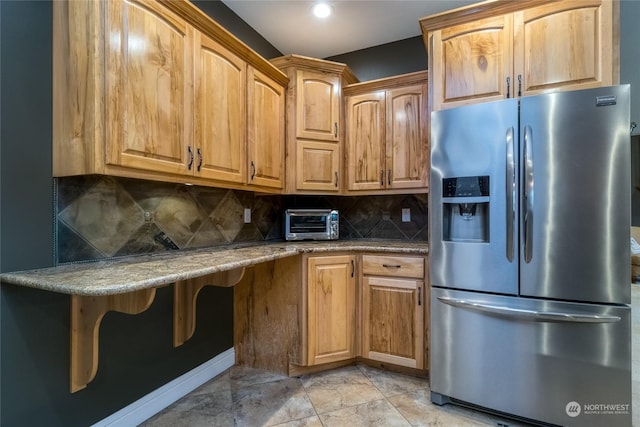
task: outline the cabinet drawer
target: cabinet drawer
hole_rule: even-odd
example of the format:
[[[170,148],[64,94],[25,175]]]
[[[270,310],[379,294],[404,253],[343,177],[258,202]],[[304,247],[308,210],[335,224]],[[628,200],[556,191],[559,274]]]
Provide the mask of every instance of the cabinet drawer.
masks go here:
[[[362,265],[364,275],[370,275],[417,278],[424,278],[424,257],[392,256],[370,255],[364,255]]]

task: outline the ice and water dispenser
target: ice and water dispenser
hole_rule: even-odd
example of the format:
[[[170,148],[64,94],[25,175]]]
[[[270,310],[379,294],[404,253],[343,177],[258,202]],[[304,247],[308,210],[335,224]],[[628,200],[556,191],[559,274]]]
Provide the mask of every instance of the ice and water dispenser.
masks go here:
[[[461,177],[443,178],[442,183],[442,211],[443,215],[442,222],[443,241],[455,242],[473,242],[480,243],[489,242],[489,215],[490,211],[489,176],[473,176],[471,177]]]

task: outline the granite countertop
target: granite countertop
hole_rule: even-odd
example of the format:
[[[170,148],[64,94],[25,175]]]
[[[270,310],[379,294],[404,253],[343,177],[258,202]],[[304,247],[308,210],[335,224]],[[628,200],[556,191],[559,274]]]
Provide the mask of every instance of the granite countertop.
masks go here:
[[[374,252],[386,252],[427,255],[428,251],[428,243],[375,240],[342,240],[326,242],[265,242],[174,252],[118,258],[100,261],[74,264],[67,264],[55,267],[25,271],[12,272],[0,274],[0,283],[4,283],[29,287],[61,293],[88,296],[98,296],[120,294],[150,288],[160,287],[179,281],[237,268],[246,267],[278,259],[305,253],[317,253],[343,251]]]

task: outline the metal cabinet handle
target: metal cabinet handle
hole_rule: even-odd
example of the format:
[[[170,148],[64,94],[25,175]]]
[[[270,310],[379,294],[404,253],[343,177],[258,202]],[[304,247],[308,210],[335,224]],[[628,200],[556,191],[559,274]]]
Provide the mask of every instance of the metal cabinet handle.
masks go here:
[[[338,136],[338,123],[336,122],[334,122],[334,137],[337,138]]]
[[[338,188],[339,179],[338,172],[336,171],[334,172],[335,176],[335,187]]]
[[[515,213],[515,205],[514,201],[516,197],[516,189],[514,147],[514,130],[512,126],[507,130],[506,139],[506,225],[506,257],[509,262],[512,262],[514,258],[514,246]]]
[[[355,262],[352,258],[351,263],[351,277],[354,277],[355,275]]]
[[[382,168],[380,171],[380,185],[383,186],[384,186],[384,171]]]
[[[506,98],[510,98],[510,77],[507,77],[506,80],[507,85],[507,89]]]
[[[468,309],[487,313],[512,317],[524,320],[555,322],[588,323],[610,323],[617,322],[621,320],[620,316],[608,315],[596,315],[573,313],[569,313],[546,311],[540,311],[516,308],[490,304],[479,302],[447,297],[437,297],[440,302],[456,307]]]
[[[253,161],[250,162],[251,171],[251,175],[250,179],[252,182],[255,176],[256,172],[256,170],[255,165]]]
[[[524,233],[523,239],[524,247],[524,261],[529,264],[533,258],[534,220],[534,167],[532,151],[532,128],[527,124],[524,128],[524,166],[523,171],[524,175],[523,179],[524,187],[523,194],[524,202],[523,217]]]
[[[194,154],[192,149],[190,145],[187,147],[188,153],[188,162],[187,164],[188,170],[191,170],[194,160]]]
[[[197,167],[197,171],[200,172],[202,164],[203,164],[203,156],[200,148],[197,148],[197,153],[199,161]]]
[[[387,174],[387,178],[388,186],[391,186],[392,182],[391,179],[392,181],[392,171],[393,170],[389,169]]]
[[[388,268],[401,268],[402,266],[398,264],[383,264],[383,267]]]
[[[418,306],[421,306],[421,293],[422,287],[418,287]]]
[[[520,75],[518,75],[518,97],[521,97],[522,95],[522,76]]]

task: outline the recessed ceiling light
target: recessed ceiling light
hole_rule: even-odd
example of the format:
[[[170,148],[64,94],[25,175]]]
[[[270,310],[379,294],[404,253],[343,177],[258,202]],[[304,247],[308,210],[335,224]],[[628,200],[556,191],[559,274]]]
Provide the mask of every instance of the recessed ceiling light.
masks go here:
[[[318,3],[313,6],[312,11],[314,15],[318,18],[326,18],[331,15],[332,11],[332,7],[325,3]]]

